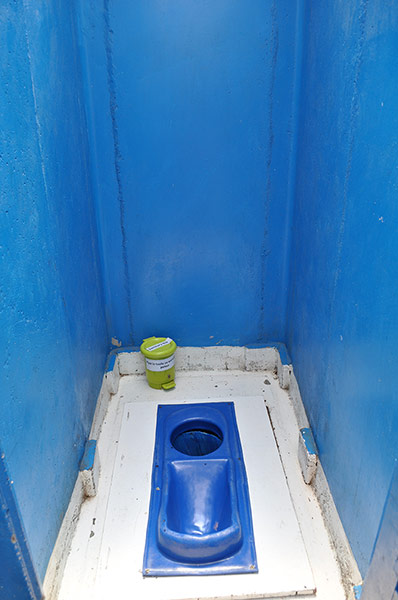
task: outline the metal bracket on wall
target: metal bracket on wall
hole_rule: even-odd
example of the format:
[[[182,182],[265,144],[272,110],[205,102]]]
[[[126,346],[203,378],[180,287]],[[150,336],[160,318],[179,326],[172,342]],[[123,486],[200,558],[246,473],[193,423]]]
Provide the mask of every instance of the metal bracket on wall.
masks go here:
[[[4,455],[0,450],[0,561],[1,565],[0,574],[0,598],[7,598],[7,600],[40,600],[42,596],[41,588],[35,570],[29,549],[20,513],[17,504],[13,488],[13,484],[8,475]]]

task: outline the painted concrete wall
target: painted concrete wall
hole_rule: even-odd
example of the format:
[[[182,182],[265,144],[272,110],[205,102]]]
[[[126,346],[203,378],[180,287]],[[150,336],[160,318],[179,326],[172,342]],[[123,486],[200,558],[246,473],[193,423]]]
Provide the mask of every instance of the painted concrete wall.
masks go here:
[[[288,0],[176,0],[168,3],[161,0],[80,1],[82,42],[86,50],[86,66],[93,162],[96,168],[96,193],[101,233],[107,319],[112,336],[125,344],[139,344],[144,336],[167,333],[180,344],[238,344],[283,338],[287,283],[286,253],[292,194],[290,178],[294,120],[295,4]]]
[[[398,13],[395,1],[340,0],[332,3],[307,2],[303,59],[301,106],[297,161],[297,179],[287,339],[322,460],[342,520],[362,572],[366,572],[391,477],[398,446],[398,393],[394,382],[397,365],[398,313],[397,283],[398,279],[398,161]]]
[[[0,342],[2,361],[0,371],[0,444],[5,455],[38,572],[42,577],[77,474],[78,463],[89,430],[101,379],[107,344],[99,270],[95,223],[89,173],[86,125],[73,3],[36,1],[6,0],[0,4],[0,181]]]
[[[274,339],[288,342],[322,459],[343,522],[362,570],[366,571],[388,487],[397,446],[398,396],[391,382],[397,356],[398,308],[396,291],[398,242],[396,237],[398,172],[396,166],[398,122],[397,97],[397,13],[392,0],[307,3],[304,19],[289,0],[151,0],[55,1],[7,0],[0,5],[0,74],[1,158],[0,341],[4,357],[1,369],[0,437],[37,566],[42,576],[70,493],[93,412],[107,347],[106,320],[110,335],[124,344],[139,343],[143,336],[165,332],[181,344],[241,344]]]

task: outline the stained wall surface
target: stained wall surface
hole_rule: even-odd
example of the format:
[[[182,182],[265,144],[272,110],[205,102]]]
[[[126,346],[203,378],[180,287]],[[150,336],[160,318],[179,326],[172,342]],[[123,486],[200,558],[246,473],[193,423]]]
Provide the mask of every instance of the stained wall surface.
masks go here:
[[[139,344],[144,336],[168,334],[184,345],[240,344],[281,338],[284,330],[287,282],[287,253],[292,193],[290,182],[294,118],[294,85],[296,4],[285,0],[177,0],[169,3],[161,0],[106,0],[102,2],[81,2],[81,26],[87,78],[93,162],[96,166],[96,195],[101,233],[107,319],[112,336],[124,344]]]
[[[42,578],[76,478],[80,457],[89,431],[104,365],[108,342],[106,334],[87,148],[87,133],[73,4],[62,2],[27,2],[6,0],[0,4],[0,180],[0,343],[2,361],[0,371],[0,444],[8,465],[36,567]]]
[[[394,1],[351,0],[328,3],[306,2],[300,122],[298,136],[296,198],[291,259],[292,263],[287,340],[327,477],[344,526],[362,572],[366,573],[398,449],[398,393],[394,383],[397,362],[398,316],[398,201],[398,77],[398,10]]]

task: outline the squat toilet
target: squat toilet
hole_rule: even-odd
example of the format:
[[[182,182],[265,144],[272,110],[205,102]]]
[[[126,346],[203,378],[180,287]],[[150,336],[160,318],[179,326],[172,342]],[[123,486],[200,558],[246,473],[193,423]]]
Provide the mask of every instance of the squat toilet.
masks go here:
[[[158,406],[150,503],[143,568],[143,576],[209,575],[213,574],[254,573],[258,571],[247,479],[233,402],[162,405]]]

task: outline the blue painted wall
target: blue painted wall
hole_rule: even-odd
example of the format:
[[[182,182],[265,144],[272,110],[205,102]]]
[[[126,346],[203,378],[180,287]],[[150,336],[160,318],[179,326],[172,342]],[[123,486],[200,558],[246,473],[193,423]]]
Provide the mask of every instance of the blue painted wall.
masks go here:
[[[0,370],[0,438],[36,566],[42,577],[76,478],[78,464],[90,426],[101,379],[107,344],[88,156],[87,132],[73,3],[36,1],[6,0],[0,4],[0,179],[0,343],[2,360]]]
[[[287,340],[328,480],[345,528],[362,572],[366,572],[391,477],[398,446],[398,393],[395,383],[398,355],[398,297],[397,292],[398,270],[398,170],[397,166],[398,136],[398,10],[394,0],[343,0],[330,3],[306,2],[303,56],[300,125],[298,135],[296,198],[291,258],[291,278]]]
[[[267,0],[150,0],[56,1],[6,0],[0,5],[0,123],[0,231],[0,345],[4,348],[1,370],[0,436],[36,565],[42,576],[72,488],[95,405],[109,336],[125,344],[139,343],[143,336],[165,332],[182,344],[241,344],[274,339],[288,342],[323,463],[342,519],[362,571],[366,571],[388,488],[397,447],[398,397],[391,380],[397,359],[398,309],[396,286],[398,273],[397,204],[398,64],[398,15],[392,0],[355,0],[320,3]]]
[[[96,194],[101,235],[107,318],[111,334],[124,344],[137,344],[147,335],[166,333],[182,345],[241,344],[283,337],[286,305],[288,235],[292,195],[290,176],[294,118],[294,86],[296,5],[288,0],[176,0],[168,3],[161,0],[105,0],[101,2],[80,1],[82,41],[84,48],[89,103],[92,159],[96,170]]]

